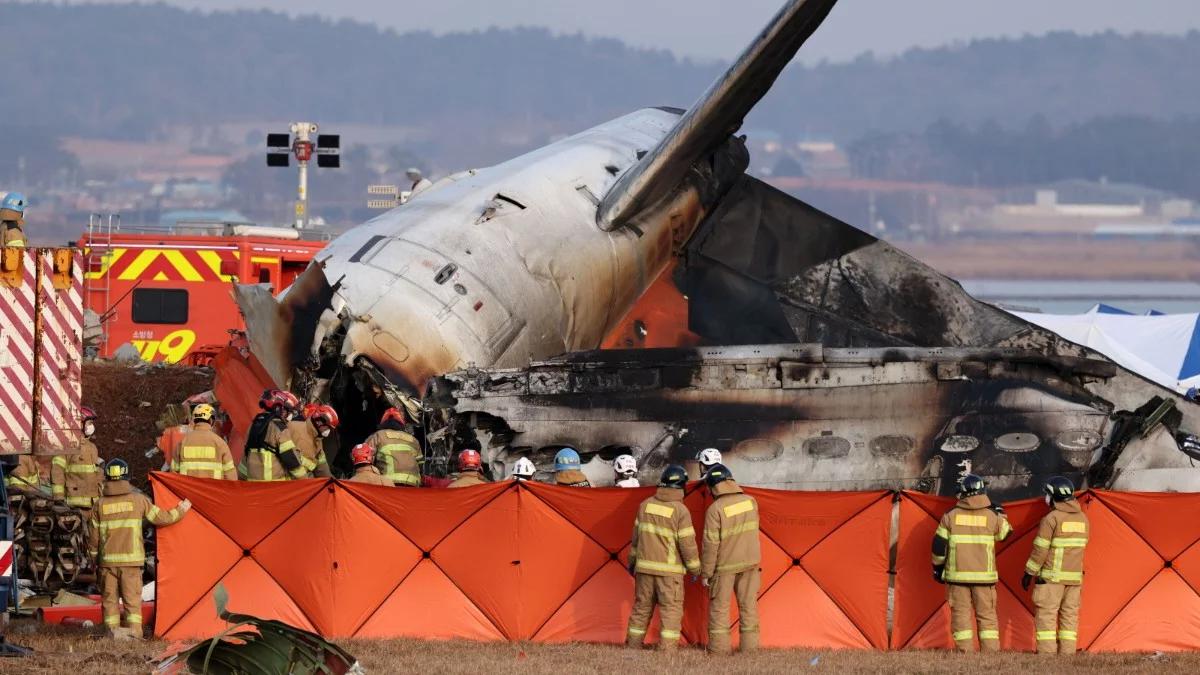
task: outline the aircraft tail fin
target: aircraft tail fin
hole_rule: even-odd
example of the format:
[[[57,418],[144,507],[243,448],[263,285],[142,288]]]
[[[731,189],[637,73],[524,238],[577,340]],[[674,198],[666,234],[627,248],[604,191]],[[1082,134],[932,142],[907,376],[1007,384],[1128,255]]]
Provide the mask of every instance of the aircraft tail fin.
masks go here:
[[[601,201],[597,214],[598,225],[605,231],[615,230],[670,193],[681,181],[690,167],[706,153],[739,129],[745,116],[769,90],[784,68],[825,19],[838,0],[789,0],[786,4],[722,76],[718,78],[680,119],[658,146],[622,175]]]

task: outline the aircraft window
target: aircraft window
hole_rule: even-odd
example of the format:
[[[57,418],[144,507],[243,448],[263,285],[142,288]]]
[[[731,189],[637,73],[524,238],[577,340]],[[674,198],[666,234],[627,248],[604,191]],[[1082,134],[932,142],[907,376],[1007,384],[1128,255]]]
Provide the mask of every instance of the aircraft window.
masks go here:
[[[911,437],[903,435],[881,435],[872,439],[869,446],[872,454],[877,455],[893,457],[902,457],[910,453],[915,445],[915,441]]]
[[[1040,440],[1036,435],[1028,433],[1009,433],[996,438],[994,442],[996,448],[1006,452],[1019,453],[1029,452],[1037,449],[1040,444]]]
[[[381,235],[374,235],[368,239],[366,243],[349,258],[349,262],[354,263],[359,262],[365,254],[371,250],[376,244],[385,237]]]
[[[131,316],[133,322],[143,324],[184,324],[188,322],[189,306],[189,295],[187,290],[181,289],[135,289],[132,294],[131,303],[132,303]]]
[[[942,442],[940,448],[943,452],[952,453],[964,453],[973,451],[979,447],[979,441],[976,437],[968,435],[951,435],[946,437]]]
[[[847,439],[834,436],[820,436],[807,439],[802,446],[807,454],[819,458],[828,459],[845,457],[850,453],[851,445]]]

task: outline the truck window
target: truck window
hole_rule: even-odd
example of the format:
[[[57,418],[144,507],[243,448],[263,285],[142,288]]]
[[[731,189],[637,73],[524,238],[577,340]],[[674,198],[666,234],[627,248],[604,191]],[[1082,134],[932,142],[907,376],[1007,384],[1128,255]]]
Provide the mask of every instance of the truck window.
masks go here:
[[[131,318],[134,323],[145,324],[185,324],[188,320],[188,291],[181,289],[135,289],[132,294],[132,303]]]

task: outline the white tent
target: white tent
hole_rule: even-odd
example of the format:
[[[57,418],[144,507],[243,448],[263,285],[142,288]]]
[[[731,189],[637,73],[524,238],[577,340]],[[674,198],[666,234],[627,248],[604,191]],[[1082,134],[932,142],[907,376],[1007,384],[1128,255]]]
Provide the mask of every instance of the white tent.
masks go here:
[[[1200,385],[1200,314],[1133,315],[1099,304],[1086,314],[1071,315],[1013,312],[1020,318],[1052,331],[1071,341],[1100,352],[1122,366],[1165,387],[1184,393]]]

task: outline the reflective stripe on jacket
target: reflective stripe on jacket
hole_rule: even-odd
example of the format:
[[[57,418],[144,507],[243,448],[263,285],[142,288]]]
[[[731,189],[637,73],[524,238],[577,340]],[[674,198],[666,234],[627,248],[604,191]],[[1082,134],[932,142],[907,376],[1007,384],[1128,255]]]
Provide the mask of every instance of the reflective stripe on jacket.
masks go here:
[[[182,475],[218,479],[236,480],[237,475],[231,452],[226,442],[212,430],[211,424],[204,422],[197,422],[192,430],[183,437],[172,459],[171,470]]]
[[[1025,567],[1026,572],[1047,582],[1068,585],[1082,584],[1084,555],[1090,532],[1090,523],[1076,500],[1055,503],[1052,510],[1041,520],[1031,553]]]
[[[295,444],[289,437],[285,421],[274,419],[268,423],[261,448],[248,448],[243,463],[243,467],[240,472],[247,481],[256,482],[283,481],[295,478],[304,478],[306,474],[295,448]],[[295,468],[289,471],[285,466],[285,453],[295,458]]]
[[[741,488],[732,480],[725,480],[712,488],[714,500],[706,510],[704,534],[704,545],[701,559],[703,576],[707,578],[723,574],[734,574],[756,567],[761,561],[759,534],[759,514],[756,500],[742,492]]]
[[[1012,531],[1006,517],[991,510],[992,501],[985,495],[975,495],[961,500],[952,508],[944,514],[935,533],[934,551],[932,559],[934,566],[944,566],[943,580],[950,583],[973,584],[990,584],[999,581],[995,563],[995,543],[1005,540]]]
[[[142,525],[144,519],[159,527],[176,523],[182,516],[177,507],[167,511],[160,510],[145,495],[133,491],[128,481],[109,481],[104,484],[104,495],[97,500],[90,519],[89,540],[89,550],[100,567],[141,567],[145,560]]]
[[[375,464],[383,476],[396,484],[412,486],[420,486],[421,482],[420,464],[423,458],[419,445],[415,437],[404,431],[393,429],[379,429],[364,442],[376,451]]]
[[[635,521],[629,559],[637,573],[660,576],[681,575],[687,572],[699,574],[700,563],[691,516],[682,502],[684,495],[682,489],[660,487],[654,496],[643,501],[639,507]]]
[[[303,419],[290,421],[287,426],[288,433],[295,445],[305,472],[315,477],[328,477],[332,475],[327,462],[323,447],[322,439],[316,427],[310,420]]]
[[[70,507],[91,508],[93,501],[101,495],[102,475],[99,464],[98,449],[91,440],[85,438],[80,440],[80,453],[73,455],[59,455],[54,457],[51,463],[51,480],[53,497],[64,500]]]
[[[5,483],[7,488],[36,492],[41,490],[41,481],[40,468],[35,458],[31,455],[18,455],[18,464],[6,474]]]

